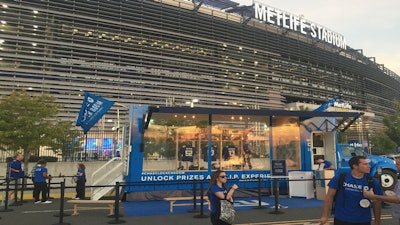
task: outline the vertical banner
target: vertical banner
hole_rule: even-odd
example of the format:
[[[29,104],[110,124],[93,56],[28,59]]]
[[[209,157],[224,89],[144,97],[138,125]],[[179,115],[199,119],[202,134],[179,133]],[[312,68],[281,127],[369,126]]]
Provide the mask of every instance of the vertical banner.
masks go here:
[[[109,109],[113,106],[114,102],[95,95],[85,91],[84,98],[80,111],[76,124],[76,126],[80,126],[82,127],[85,134],[91,129]]]

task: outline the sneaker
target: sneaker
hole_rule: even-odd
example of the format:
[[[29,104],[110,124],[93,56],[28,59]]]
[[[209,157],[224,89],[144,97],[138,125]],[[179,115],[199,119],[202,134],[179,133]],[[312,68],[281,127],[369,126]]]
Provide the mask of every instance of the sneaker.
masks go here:
[[[49,204],[53,202],[48,200],[40,203],[44,204]]]
[[[72,200],[80,200],[80,198],[78,197],[73,197]]]
[[[35,201],[34,204],[40,204],[42,202],[40,201]]]

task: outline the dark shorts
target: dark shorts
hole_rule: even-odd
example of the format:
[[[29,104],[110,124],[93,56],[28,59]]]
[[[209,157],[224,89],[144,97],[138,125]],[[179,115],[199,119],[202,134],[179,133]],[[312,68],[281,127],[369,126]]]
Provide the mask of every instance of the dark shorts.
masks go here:
[[[359,223],[355,223],[342,221],[335,218],[334,221],[334,225],[371,225],[371,222]]]
[[[18,180],[18,179],[11,178],[9,182],[9,186],[12,190],[14,188],[16,183]]]

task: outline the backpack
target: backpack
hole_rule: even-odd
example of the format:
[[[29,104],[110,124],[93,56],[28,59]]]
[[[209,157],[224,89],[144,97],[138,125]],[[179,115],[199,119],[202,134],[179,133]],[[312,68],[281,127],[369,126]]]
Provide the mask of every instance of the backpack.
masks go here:
[[[337,191],[336,192],[332,202],[331,213],[333,215],[335,211],[335,203],[338,191],[339,191],[339,189],[343,188],[344,181],[346,176],[346,174],[345,172],[341,172],[339,175]],[[367,175],[367,179],[369,188],[372,188],[374,184],[373,176]],[[342,197],[344,197],[343,206],[344,208],[345,200],[345,196]],[[343,192],[343,196],[345,193],[346,192]]]

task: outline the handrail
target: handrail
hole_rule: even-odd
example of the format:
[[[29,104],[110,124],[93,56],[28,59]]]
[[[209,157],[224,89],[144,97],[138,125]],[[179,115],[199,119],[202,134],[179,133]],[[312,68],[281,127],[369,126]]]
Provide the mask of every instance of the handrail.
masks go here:
[[[105,168],[110,164],[114,162],[115,161],[121,161],[121,158],[119,157],[114,157],[105,164],[92,173],[91,180],[93,184],[93,179],[95,175]]]
[[[118,176],[122,173],[114,173],[117,171],[121,169],[122,165],[122,163],[119,164],[111,169],[112,170],[108,170],[106,173],[102,174],[102,176],[98,179],[97,180],[97,181],[92,182],[92,185],[95,185],[101,181],[105,180],[107,178],[113,177],[109,175],[116,174],[115,178],[116,177]]]
[[[92,185],[103,184],[109,185],[111,181],[115,180],[123,174],[123,169],[124,163],[120,157],[114,157],[95,171],[93,173],[91,177],[91,183]],[[91,190],[91,198],[93,198],[93,196],[101,191],[101,189],[92,187]],[[118,160],[118,163],[114,162]]]

